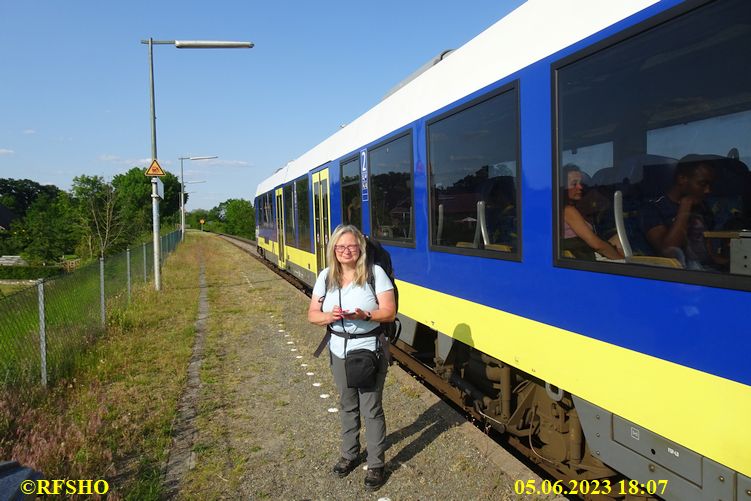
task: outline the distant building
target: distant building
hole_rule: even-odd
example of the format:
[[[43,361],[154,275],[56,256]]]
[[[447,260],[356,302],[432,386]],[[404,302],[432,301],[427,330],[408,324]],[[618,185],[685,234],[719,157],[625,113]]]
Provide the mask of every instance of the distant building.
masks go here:
[[[19,256],[6,255],[8,256],[0,256],[0,266],[28,266],[28,263],[22,258]]]

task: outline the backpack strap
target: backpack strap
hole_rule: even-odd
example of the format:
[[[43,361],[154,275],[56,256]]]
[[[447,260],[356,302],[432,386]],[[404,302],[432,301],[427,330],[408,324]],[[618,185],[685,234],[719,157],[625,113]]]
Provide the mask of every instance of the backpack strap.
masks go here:
[[[369,273],[367,283],[370,285],[372,293],[374,297],[376,304],[379,305],[379,304],[376,292],[375,279],[375,263],[372,263],[369,269]]]
[[[331,334],[330,331],[330,327],[328,326],[327,325],[326,332],[319,345],[315,351],[313,355],[316,359],[317,358],[319,357],[323,350],[329,342]]]

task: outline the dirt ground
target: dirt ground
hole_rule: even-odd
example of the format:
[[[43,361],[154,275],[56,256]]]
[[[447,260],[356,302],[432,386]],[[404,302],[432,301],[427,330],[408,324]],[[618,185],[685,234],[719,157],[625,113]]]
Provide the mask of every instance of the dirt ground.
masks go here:
[[[308,298],[239,249],[216,237],[198,236],[213,239],[204,258],[208,296],[208,322],[202,349],[199,396],[195,403],[196,415],[189,420],[193,441],[174,495],[180,499],[425,499],[521,499],[513,490],[514,480],[540,479],[518,463],[398,367],[392,366],[386,381],[384,403],[387,424],[386,483],[377,493],[366,493],[363,486],[365,472],[360,467],[341,480],[330,471],[339,456],[339,423],[337,394],[328,365],[327,351],[318,360],[311,356],[324,332],[306,321]]]

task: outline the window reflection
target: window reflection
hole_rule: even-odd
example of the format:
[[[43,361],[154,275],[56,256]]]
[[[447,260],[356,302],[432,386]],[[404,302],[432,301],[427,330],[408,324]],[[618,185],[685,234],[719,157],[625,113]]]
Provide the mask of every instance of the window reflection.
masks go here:
[[[561,259],[623,260],[627,263],[695,270],[711,273],[751,274],[751,268],[740,265],[751,253],[751,223],[751,102],[751,67],[748,63],[747,47],[751,46],[751,3],[739,0],[709,4],[561,68],[556,72],[558,92],[558,164],[559,250]],[[601,241],[610,243],[623,254],[623,259],[615,259],[608,248],[578,233],[565,216],[574,210],[580,214],[584,226]],[[572,165],[577,167],[582,192],[572,199],[570,188]],[[583,239],[583,245],[572,246],[572,237]]]
[[[341,169],[342,197],[342,220],[344,224],[351,224],[362,230],[361,201],[361,193],[360,160],[359,155],[350,160],[343,163]]]
[[[431,241],[433,245],[507,252],[516,252],[518,244],[518,212],[516,191],[518,170],[516,93],[513,89],[430,124],[428,128],[428,143],[431,179],[431,206],[432,210]]]
[[[412,144],[411,135],[406,135],[373,149],[369,153],[370,201],[372,213],[372,226],[375,237],[380,239],[407,242],[414,240],[412,224]]]

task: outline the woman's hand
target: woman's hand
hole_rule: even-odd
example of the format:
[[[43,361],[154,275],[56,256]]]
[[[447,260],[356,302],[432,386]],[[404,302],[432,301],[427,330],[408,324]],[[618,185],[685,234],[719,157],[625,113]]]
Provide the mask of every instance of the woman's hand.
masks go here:
[[[344,317],[346,318],[349,313],[348,313],[341,309],[342,308],[338,305],[334,305],[333,309],[331,313],[332,317],[332,319],[330,323],[333,322],[337,321]]]
[[[321,311],[321,297],[313,295],[309,306],[308,315],[308,320],[312,323],[321,326],[326,326],[339,320],[344,316],[339,304],[334,306],[333,311],[329,312]]]
[[[354,312],[344,312],[343,314],[344,318],[351,320],[367,320],[368,316],[365,311],[360,309],[361,308],[356,308]]]

